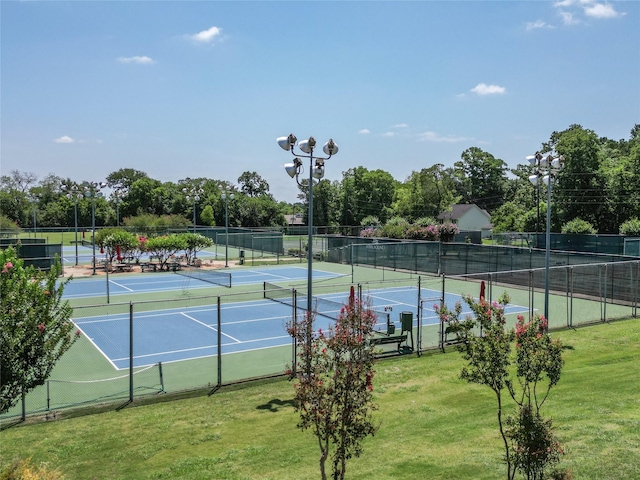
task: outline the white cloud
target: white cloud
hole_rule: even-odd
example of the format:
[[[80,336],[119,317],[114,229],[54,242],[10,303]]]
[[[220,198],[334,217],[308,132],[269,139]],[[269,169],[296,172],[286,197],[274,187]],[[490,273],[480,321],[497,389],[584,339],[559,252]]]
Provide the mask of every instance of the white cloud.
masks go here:
[[[482,96],[487,95],[504,94],[507,88],[496,85],[488,85],[484,83],[480,83],[470,90],[472,92]]]
[[[396,135],[396,133],[394,132],[386,132],[381,135],[384,137],[392,137]]]
[[[545,21],[541,20],[537,20],[533,22],[527,22],[525,27],[527,31],[539,29],[549,29],[554,28],[552,25],[548,24]]]
[[[66,136],[62,136],[53,140],[55,144],[56,143],[63,144],[68,144],[73,143],[76,141],[74,139],[70,137],[65,135]]]
[[[615,18],[624,15],[624,13],[620,13],[615,10],[613,6],[607,3],[596,3],[584,6],[584,13],[588,16],[594,18]]]
[[[561,18],[564,25],[572,25],[580,23],[580,21],[574,17],[574,13],[564,11],[560,11],[558,12]]]
[[[366,129],[362,129],[357,132],[360,134],[369,134],[371,133],[370,130],[365,128]]]
[[[147,56],[134,56],[130,57],[117,57],[117,61],[121,63],[130,63],[147,65],[151,65],[157,63],[153,59]]]
[[[600,2],[596,0],[564,0],[554,3],[554,7],[558,9],[558,12],[564,25],[572,25],[581,23],[579,16],[583,14],[588,17],[595,19],[607,19],[621,17],[627,13],[616,11],[614,6],[607,2]]]
[[[452,135],[442,136],[432,131],[428,131],[418,135],[418,140],[422,141],[442,143],[455,143],[472,140],[470,138]]]
[[[222,36],[222,29],[215,26],[213,26],[208,29],[192,35],[187,36],[194,42],[204,44],[213,42],[216,38]]]
[[[396,124],[391,127],[393,128],[407,128],[408,126],[408,124],[404,123],[399,123],[401,124]]]

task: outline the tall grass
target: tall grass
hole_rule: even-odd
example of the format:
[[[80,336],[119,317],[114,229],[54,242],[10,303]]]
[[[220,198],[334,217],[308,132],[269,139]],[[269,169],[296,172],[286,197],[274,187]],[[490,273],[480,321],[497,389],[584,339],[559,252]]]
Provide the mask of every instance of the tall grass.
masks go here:
[[[71,479],[318,479],[318,451],[311,433],[296,429],[297,417],[291,405],[293,386],[284,379],[240,388],[225,388],[210,397],[202,395],[177,401],[158,403],[93,415],[11,428],[0,433],[0,464],[9,465],[15,457],[31,458],[34,463],[45,462]],[[375,437],[366,440],[364,455],[349,462],[346,477],[350,479],[499,479],[505,477],[500,437],[496,427],[495,401],[488,389],[467,384],[458,378],[462,362],[455,350],[442,355],[407,356],[378,362],[374,382],[380,427]],[[636,319],[555,333],[566,344],[564,373],[545,409],[553,418],[557,434],[567,451],[561,466],[572,471],[575,479],[640,479],[640,323]]]

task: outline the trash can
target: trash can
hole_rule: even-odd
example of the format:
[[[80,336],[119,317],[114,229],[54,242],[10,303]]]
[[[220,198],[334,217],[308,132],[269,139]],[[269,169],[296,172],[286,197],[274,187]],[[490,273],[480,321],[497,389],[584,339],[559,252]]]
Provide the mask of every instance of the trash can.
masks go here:
[[[411,332],[413,328],[413,312],[409,311],[405,311],[400,313],[401,327],[403,332],[408,331],[406,332]]]
[[[244,250],[240,250],[239,253],[239,263],[240,265],[244,265],[245,257],[245,252]]]

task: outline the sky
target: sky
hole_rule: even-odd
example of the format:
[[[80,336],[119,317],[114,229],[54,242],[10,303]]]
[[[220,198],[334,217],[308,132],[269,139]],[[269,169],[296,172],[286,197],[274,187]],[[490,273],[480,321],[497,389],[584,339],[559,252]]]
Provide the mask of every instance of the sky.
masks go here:
[[[587,0],[526,1],[0,1],[0,6],[0,173],[5,176],[13,170],[35,173],[40,180],[50,173],[76,181],[103,181],[108,174],[123,168],[136,168],[163,182],[202,177],[235,183],[243,171],[255,172],[267,181],[277,201],[295,202],[299,188],[282,167],[294,157],[277,145],[275,138],[293,133],[301,140],[312,135],[320,146],[332,137],[340,152],[326,162],[325,179],[341,181],[343,172],[359,166],[386,171],[402,182],[412,173],[439,163],[450,168],[467,148],[478,147],[515,168],[553,134],[577,123],[603,137],[627,140],[634,125],[640,123],[640,2]]]

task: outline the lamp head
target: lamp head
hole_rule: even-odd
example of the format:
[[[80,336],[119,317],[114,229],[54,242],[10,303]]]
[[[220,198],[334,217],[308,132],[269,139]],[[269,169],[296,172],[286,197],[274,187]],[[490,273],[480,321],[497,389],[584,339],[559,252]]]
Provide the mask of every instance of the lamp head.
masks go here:
[[[284,165],[285,170],[290,177],[293,178],[297,175],[298,171],[298,167],[296,164],[292,163],[288,163]]]
[[[532,175],[528,177],[530,182],[535,186],[537,185],[539,181],[539,177],[536,175]]]
[[[316,165],[313,169],[312,174],[313,178],[320,180],[324,177],[324,166],[322,165]]]
[[[314,148],[315,148],[316,142],[314,138],[313,137],[309,137],[309,139],[298,142],[298,146],[303,152],[307,154],[311,154]]]
[[[331,139],[323,146],[323,152],[327,155],[331,156],[337,154],[339,149],[337,144]]]
[[[289,151],[291,147],[290,143],[289,142],[289,137],[278,137],[277,140],[278,145],[283,149],[287,151]]]

